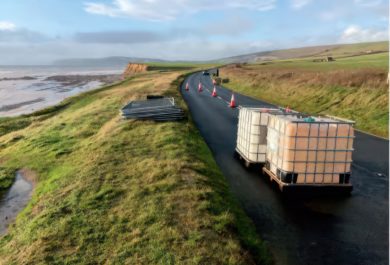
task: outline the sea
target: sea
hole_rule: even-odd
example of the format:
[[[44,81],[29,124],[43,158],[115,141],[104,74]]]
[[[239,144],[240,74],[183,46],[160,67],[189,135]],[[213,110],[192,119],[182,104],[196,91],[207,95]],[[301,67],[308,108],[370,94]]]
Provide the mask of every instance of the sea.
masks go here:
[[[87,91],[98,88],[111,83],[117,82],[120,78],[124,68],[119,66],[113,67],[50,66],[0,66],[0,117],[8,117],[31,113],[40,109],[57,104],[66,98]]]

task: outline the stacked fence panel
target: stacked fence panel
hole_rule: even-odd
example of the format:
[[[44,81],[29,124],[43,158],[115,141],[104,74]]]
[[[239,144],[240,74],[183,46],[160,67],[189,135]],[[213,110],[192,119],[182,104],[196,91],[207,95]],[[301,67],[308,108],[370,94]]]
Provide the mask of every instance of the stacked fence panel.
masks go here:
[[[149,120],[162,121],[167,121],[180,120],[184,118],[184,111],[180,108],[175,105],[174,98],[154,98],[156,97],[150,99],[141,101],[133,101],[129,103],[121,109],[122,118],[129,119]]]

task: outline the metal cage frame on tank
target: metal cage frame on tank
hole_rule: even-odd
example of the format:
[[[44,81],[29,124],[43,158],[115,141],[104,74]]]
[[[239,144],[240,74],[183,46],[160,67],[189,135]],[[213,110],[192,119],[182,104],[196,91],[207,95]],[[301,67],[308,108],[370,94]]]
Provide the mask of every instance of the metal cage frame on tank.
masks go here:
[[[350,182],[350,177],[352,173],[351,164],[352,164],[353,142],[354,137],[353,128],[355,122],[348,120],[332,116],[327,116],[323,117],[317,117],[318,121],[312,121],[308,122],[303,120],[297,120],[287,121],[291,124],[295,124],[295,135],[291,136],[286,133],[287,125],[282,129],[282,122],[279,122],[279,126],[278,130],[269,125],[268,131],[275,131],[278,136],[277,143],[281,143],[281,137],[293,138],[294,148],[291,149],[284,146],[278,146],[277,157],[277,161],[268,157],[269,151],[267,154],[267,163],[263,168],[263,172],[270,176],[271,180],[276,180],[281,190],[286,186],[328,186],[342,188],[348,191],[352,191],[352,186]],[[308,131],[308,135],[303,136],[298,134],[298,129],[300,124],[309,125]],[[346,124],[348,128],[347,136],[339,136],[339,130],[340,126],[345,126]],[[306,148],[297,148],[298,139],[307,139],[307,143]],[[346,149],[337,148],[338,139],[346,139]],[[296,159],[297,152],[306,152],[306,160],[300,161]],[[293,151],[293,160],[284,161],[286,149],[289,152]],[[344,153],[345,153],[344,159],[341,161],[336,160],[336,153]],[[286,163],[292,164],[292,170],[287,171],[282,169]],[[320,135],[321,125],[326,125],[326,135]],[[309,161],[309,152],[315,152],[315,157],[314,161]],[[336,126],[334,135],[329,135],[331,125]],[[320,139],[325,140],[324,149],[319,149]],[[317,131],[316,135],[311,134],[313,125],[317,125]],[[326,172],[327,167],[326,164],[332,164],[332,172]],[[318,152],[323,152],[324,159],[320,161],[318,157]],[[297,170],[297,164],[304,164],[304,170]],[[317,172],[318,164],[322,164],[323,172]],[[327,159],[329,153],[334,153],[330,163]],[[315,148],[311,148],[311,139],[315,139]],[[344,164],[344,170],[340,170],[336,164]],[[325,181],[326,175],[331,175],[331,181]],[[322,181],[317,182],[317,175],[322,175]],[[309,165],[314,165],[314,170],[308,170]],[[308,176],[312,176],[313,181],[308,182]],[[333,142],[333,148],[329,146],[329,142]],[[297,180],[303,176],[304,182]],[[335,175],[339,176],[338,181],[335,181]],[[267,138],[267,144],[270,144],[270,140]],[[284,154],[280,156],[281,150]],[[271,168],[276,169],[275,173]],[[267,137],[271,136],[269,132]]]

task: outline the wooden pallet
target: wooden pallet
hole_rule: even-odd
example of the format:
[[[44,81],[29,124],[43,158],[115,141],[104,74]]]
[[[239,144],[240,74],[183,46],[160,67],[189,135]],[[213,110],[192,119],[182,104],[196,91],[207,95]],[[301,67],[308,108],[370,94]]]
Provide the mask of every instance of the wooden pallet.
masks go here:
[[[263,174],[269,176],[271,182],[275,181],[278,185],[281,192],[283,192],[287,190],[287,189],[291,190],[296,189],[305,189],[310,188],[315,189],[319,188],[322,189],[337,190],[342,191],[348,194],[352,191],[353,187],[351,184],[319,184],[315,183],[305,184],[291,184],[282,182],[275,174],[265,167],[263,167],[262,170]]]
[[[235,155],[242,161],[243,161],[246,168],[250,168],[256,165],[261,165],[265,163],[263,163],[252,161],[250,160],[246,157],[237,149],[235,151]]]

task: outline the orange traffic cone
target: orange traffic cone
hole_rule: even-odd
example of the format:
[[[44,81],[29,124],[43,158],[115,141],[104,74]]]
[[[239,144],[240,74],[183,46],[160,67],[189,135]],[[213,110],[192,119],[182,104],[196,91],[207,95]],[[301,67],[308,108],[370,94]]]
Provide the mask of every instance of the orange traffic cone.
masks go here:
[[[216,83],[215,79],[212,79],[212,82],[215,87]]]
[[[189,91],[189,83],[187,81],[185,89],[187,91]]]
[[[229,107],[231,108],[235,108],[236,106],[236,104],[234,94],[232,94],[232,95]]]
[[[216,97],[217,96],[216,87],[214,86],[212,94],[212,97]]]
[[[202,92],[203,91],[202,87],[202,83],[200,81],[198,87],[198,92]]]
[[[292,112],[291,111],[290,107],[288,105],[287,108],[284,110],[288,113]]]

